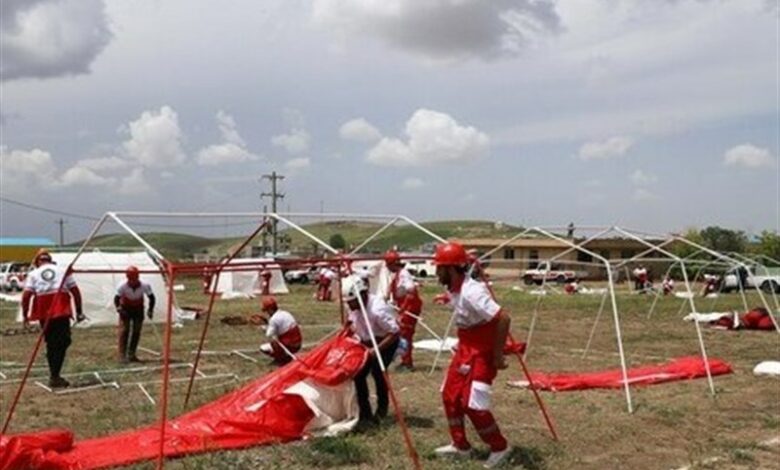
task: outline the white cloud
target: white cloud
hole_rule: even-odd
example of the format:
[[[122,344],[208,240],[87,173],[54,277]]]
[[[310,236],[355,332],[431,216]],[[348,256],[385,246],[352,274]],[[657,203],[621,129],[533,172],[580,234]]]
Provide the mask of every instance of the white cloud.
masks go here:
[[[653,174],[646,173],[639,169],[637,169],[630,175],[630,179],[634,184],[639,186],[652,184],[657,182],[657,176]]]
[[[90,65],[112,38],[103,0],[3,0],[3,11],[0,20],[0,56],[4,57],[0,65],[0,81],[25,78],[44,78],[88,73]]]
[[[636,201],[643,202],[649,202],[658,200],[659,198],[657,195],[648,190],[644,188],[637,188],[632,195],[632,199]]]
[[[129,157],[138,161],[145,167],[156,168],[162,168],[176,166],[184,162],[187,158],[182,148],[182,132],[179,126],[177,113],[171,108],[163,105],[158,112],[152,111],[146,111],[136,120],[129,123],[129,133],[131,138],[123,143],[123,147]]]
[[[608,159],[624,155],[633,145],[633,139],[626,136],[616,136],[603,141],[594,141],[585,143],[580,147],[578,155],[580,159],[587,161],[590,160],[599,160]]]
[[[366,160],[377,165],[403,167],[466,163],[478,160],[487,156],[489,152],[490,141],[487,135],[471,126],[461,126],[448,114],[419,108],[406,123],[404,132],[407,142],[393,138],[383,138],[378,144],[368,151]]]
[[[283,148],[289,155],[297,155],[305,152],[309,149],[310,137],[307,131],[303,129],[293,129],[288,133],[279,135],[272,137],[271,142],[274,146]]]
[[[258,156],[253,154],[247,150],[245,140],[239,135],[235,121],[233,117],[223,111],[219,111],[216,117],[221,136],[224,141],[223,143],[209,146],[202,149],[198,152],[197,161],[199,165],[208,166],[213,166],[230,163],[238,163],[248,161],[259,160]]]
[[[56,178],[57,170],[50,153],[37,148],[30,150],[8,150],[6,146],[0,146],[0,179],[3,193],[19,195],[49,189]]]
[[[371,143],[379,140],[382,136],[378,129],[363,118],[357,118],[344,123],[339,130],[339,134],[342,139],[351,141]]]
[[[297,157],[299,158],[294,158],[290,160],[285,163],[285,168],[289,171],[298,171],[310,167],[311,163],[310,159],[306,157]]]
[[[129,195],[140,195],[153,192],[153,189],[145,179],[143,168],[136,168],[128,175],[121,180],[117,190],[120,194]]]
[[[417,189],[423,187],[425,184],[423,180],[419,178],[415,177],[410,177],[405,179],[402,183],[402,188],[407,189]]]
[[[757,147],[749,143],[745,143],[734,147],[725,152],[724,157],[724,164],[728,166],[740,166],[752,169],[773,167],[776,162],[768,149]]]
[[[98,174],[93,170],[82,166],[74,166],[66,171],[59,180],[59,184],[65,187],[80,186],[104,187],[113,186],[116,182],[116,178],[102,176]]]
[[[428,0],[424,2],[409,0],[368,1],[364,0],[315,0],[313,6],[313,18],[315,22],[328,30],[339,34],[344,42],[352,37],[372,36],[396,48],[430,60],[443,61],[460,60],[473,58],[490,59],[515,55],[547,35],[561,30],[560,19],[551,0]]]
[[[133,165],[133,162],[116,156],[106,157],[88,158],[78,161],[76,166],[98,172],[105,171],[117,171],[126,169]]]

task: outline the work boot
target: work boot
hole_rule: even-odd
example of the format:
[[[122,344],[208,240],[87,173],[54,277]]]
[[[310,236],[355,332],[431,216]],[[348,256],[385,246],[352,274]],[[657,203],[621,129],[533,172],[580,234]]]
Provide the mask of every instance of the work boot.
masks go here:
[[[51,377],[49,381],[49,387],[54,389],[55,388],[65,388],[69,387],[70,383],[68,381],[61,377]]]
[[[451,443],[447,445],[436,448],[434,451],[435,454],[440,457],[459,458],[467,458],[471,456],[472,450],[471,448],[465,449],[460,449]]]
[[[135,355],[133,355],[128,358],[128,361],[134,363],[138,363],[143,362]]]
[[[415,369],[413,365],[408,363],[401,363],[396,367],[396,371],[401,372],[413,372]]]
[[[485,468],[494,468],[498,466],[507,461],[512,449],[508,446],[505,450],[499,451],[491,452],[488,457],[483,466]]]

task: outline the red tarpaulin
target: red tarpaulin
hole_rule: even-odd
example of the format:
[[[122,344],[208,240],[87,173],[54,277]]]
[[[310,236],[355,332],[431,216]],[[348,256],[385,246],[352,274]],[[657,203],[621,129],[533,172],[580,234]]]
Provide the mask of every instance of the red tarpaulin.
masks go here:
[[[344,404],[344,398],[351,390],[349,381],[365,363],[367,350],[354,339],[337,337],[316,348],[303,358],[213,402],[169,422],[166,429],[164,450],[166,457],[226,449],[234,449],[299,439],[303,437],[316,416],[318,423],[328,423],[353,417]],[[103,437],[74,442],[72,433],[68,430],[51,430],[37,433],[3,437],[0,441],[0,470],[87,470],[127,464],[155,458],[159,450],[159,426],[155,425],[135,430]],[[346,401],[353,402],[351,394]]]
[[[622,371],[620,368],[606,371],[583,373],[567,373],[549,374],[538,372],[532,372],[531,376],[536,387],[541,390],[558,391],[567,391],[597,388],[622,388],[624,384]],[[630,385],[648,385],[660,383],[706,377],[705,365],[701,357],[697,356],[676,358],[668,363],[660,365],[654,365],[631,368],[627,370],[628,381]],[[733,368],[727,363],[717,359],[709,359],[709,365],[712,376],[731,373]],[[515,386],[527,387],[527,381],[509,383]]]

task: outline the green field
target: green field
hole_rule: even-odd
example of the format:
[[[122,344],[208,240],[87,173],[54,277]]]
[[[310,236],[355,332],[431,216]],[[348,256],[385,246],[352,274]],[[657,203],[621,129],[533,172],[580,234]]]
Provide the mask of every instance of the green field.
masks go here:
[[[689,464],[699,468],[780,468],[779,446],[769,441],[780,436],[780,380],[753,376],[751,370],[761,360],[778,360],[779,335],[773,332],[703,330],[709,356],[729,361],[735,373],[714,378],[718,397],[710,397],[705,379],[632,389],[635,412],[629,415],[622,390],[542,393],[562,438],[557,442],[551,440],[530,391],[506,387],[507,380],[521,378],[516,361],[496,379],[493,403],[499,423],[515,449],[509,467],[532,469],[675,469]],[[512,313],[514,334],[523,338],[534,310],[539,314],[528,360],[530,368],[547,371],[585,371],[619,367],[612,316],[606,312],[597,327],[590,356],[581,358],[601,300],[599,296],[550,295],[542,299],[507,283],[496,286],[499,300]],[[369,433],[308,440],[304,442],[195,456],[169,461],[165,468],[181,469],[326,468],[410,468],[399,429],[392,421]],[[11,427],[12,433],[60,426],[70,428],[82,439],[154,423],[158,413],[137,387],[90,391],[55,398],[32,383],[25,390]],[[662,298],[652,319],[646,319],[652,298],[629,294],[623,287],[618,297],[624,344],[630,365],[656,363],[672,357],[697,354],[698,348],[694,326],[681,320],[680,299]],[[423,352],[416,354],[417,371],[410,373],[393,373],[392,378],[425,469],[480,468],[481,460],[456,463],[436,459],[431,451],[449,440],[438,391],[443,371],[427,374],[434,355]],[[273,369],[262,358],[257,365],[235,356],[204,356],[203,369],[207,374],[236,373],[240,381],[201,381],[195,386],[193,406],[199,406]],[[116,368],[114,328],[76,329],[65,372]],[[303,325],[304,343],[312,343],[338,326],[339,310],[335,303],[313,303],[311,286],[292,286],[291,294],[280,298],[283,307],[292,311]],[[256,347],[263,340],[255,326],[227,326],[218,320],[227,315],[247,315],[257,311],[257,300],[218,301],[206,348],[220,350]],[[178,361],[190,361],[202,323],[197,320],[173,331],[173,357]],[[1,336],[0,361],[23,363],[34,342],[35,335]],[[433,329],[442,332],[449,317],[446,307],[432,305],[431,298],[441,290],[430,280],[424,288],[425,317]],[[741,309],[740,295],[731,293],[716,300],[698,299],[700,311]],[[197,288],[197,279],[191,279],[177,297],[181,305],[205,305],[207,299]],[[14,305],[0,302],[0,330],[13,327]],[[182,414],[183,383],[172,385],[171,415]],[[141,345],[160,351],[159,334],[147,325]],[[15,387],[1,385],[3,417]],[[154,380],[158,375],[121,376],[120,381]],[[473,433],[472,440],[485,458],[487,452]],[[141,357],[156,365],[158,359],[146,353]],[[149,469],[154,465],[145,462],[132,468]],[[159,386],[148,387],[153,396],[159,395]],[[748,302],[757,303],[757,295],[750,293]],[[176,370],[173,377],[184,377],[184,370]],[[7,363],[2,370],[14,377]],[[418,327],[418,338],[428,336]],[[36,365],[46,364],[41,354]]]

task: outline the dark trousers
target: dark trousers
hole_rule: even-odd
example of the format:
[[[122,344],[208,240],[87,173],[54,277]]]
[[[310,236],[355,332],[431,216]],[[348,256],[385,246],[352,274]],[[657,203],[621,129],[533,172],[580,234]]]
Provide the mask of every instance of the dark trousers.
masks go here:
[[[125,358],[132,358],[136,356],[136,352],[140,338],[144,316],[143,308],[132,309],[124,307],[120,316],[119,339],[119,355],[120,359]]]
[[[66,352],[71,343],[71,338],[70,317],[65,316],[51,319],[47,322],[41,321],[41,328],[45,328],[46,355],[51,378],[60,377],[66,354]]]
[[[373,417],[369,396],[367,378],[370,373],[374,380],[377,397],[377,402],[376,417],[381,418],[387,417],[388,407],[388,394],[386,382],[378,360],[373,355],[354,378],[355,385],[360,413],[359,416],[360,420],[367,420]],[[399,340],[397,339],[380,352],[385,367],[389,367],[398,346]],[[377,343],[381,343],[381,338],[376,338]],[[367,346],[372,347],[371,342]]]

